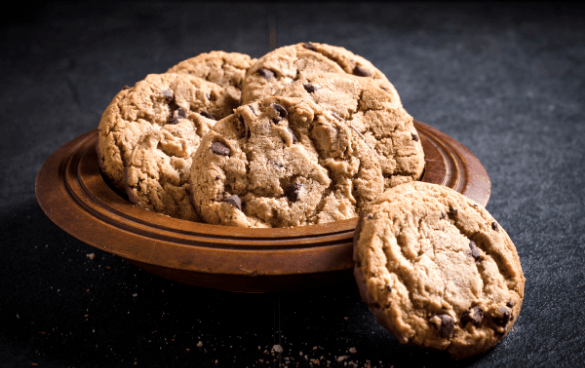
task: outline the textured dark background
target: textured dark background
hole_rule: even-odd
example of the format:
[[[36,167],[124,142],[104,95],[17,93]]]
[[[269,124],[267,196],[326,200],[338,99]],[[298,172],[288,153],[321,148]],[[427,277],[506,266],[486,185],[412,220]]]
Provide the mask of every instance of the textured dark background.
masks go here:
[[[323,357],[321,365],[343,366],[350,360],[358,366],[411,367],[434,366],[444,363],[461,366],[582,366],[585,356],[585,254],[585,11],[572,5],[408,3],[275,5],[234,3],[214,4],[153,2],[16,4],[19,11],[3,10],[1,28],[0,83],[0,367],[50,367],[277,366],[279,361],[263,353],[278,342],[285,348],[279,362],[290,356],[291,366],[309,367],[311,359]],[[309,40],[343,46],[371,60],[394,83],[408,112],[458,140],[479,156],[492,180],[492,194],[488,209],[507,231],[517,246],[527,282],[523,309],[511,333],[495,348],[483,356],[457,363],[446,356],[403,346],[377,324],[352,283],[300,292],[260,294],[238,294],[180,285],[148,274],[112,256],[81,243],[54,225],[39,208],[34,193],[35,178],[42,164],[60,145],[97,126],[102,111],[123,85],[132,85],[149,73],[162,72],[181,60],[214,49],[243,52],[258,57],[270,50],[269,29],[275,27],[278,46]],[[349,359],[339,363],[336,358],[346,355]]]

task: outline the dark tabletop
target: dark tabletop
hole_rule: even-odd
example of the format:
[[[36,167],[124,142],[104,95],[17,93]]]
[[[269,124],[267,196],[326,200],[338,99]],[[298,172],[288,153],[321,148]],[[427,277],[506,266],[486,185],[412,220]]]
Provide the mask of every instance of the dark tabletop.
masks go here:
[[[28,4],[16,1],[20,11],[2,11],[0,65],[0,365],[4,367],[122,367],[279,366],[341,366],[428,367],[445,363],[457,366],[582,366],[585,355],[585,11],[574,6],[515,4],[340,4],[289,5],[228,3],[216,4],[152,2]],[[34,193],[35,178],[42,164],[60,146],[97,126],[102,112],[123,85],[132,85],[149,73],[161,73],[179,61],[210,50],[239,51],[257,58],[270,50],[270,28],[276,29],[276,46],[311,40],[342,46],[370,60],[394,83],[407,110],[416,118],[454,137],[475,153],[491,176],[492,194],[487,208],[508,232],[517,247],[527,282],[522,312],[509,335],[496,348],[472,360],[457,362],[444,355],[402,345],[378,324],[360,297],[354,282],[305,291],[261,294],[231,293],[173,283],[151,275],[113,256],[80,242],[53,224],[40,209]],[[285,351],[278,357],[268,353],[278,343]]]

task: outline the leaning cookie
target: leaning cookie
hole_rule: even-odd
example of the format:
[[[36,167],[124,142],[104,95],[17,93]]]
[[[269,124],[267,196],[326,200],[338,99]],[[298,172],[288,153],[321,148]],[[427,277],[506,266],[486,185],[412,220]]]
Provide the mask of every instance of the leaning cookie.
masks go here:
[[[239,103],[230,97],[225,88],[186,74],[167,73],[167,74],[151,74],[131,88],[127,88],[118,93],[102,115],[98,130],[98,138],[97,151],[101,170],[104,175],[120,192],[125,190],[124,174],[125,168],[130,156],[140,137],[145,133],[152,130],[157,131],[167,124],[172,123],[180,114],[191,120],[195,114],[219,119],[229,115]]]
[[[235,100],[240,101],[242,84],[245,75],[247,71],[257,60],[245,54],[234,52],[212,51],[208,53],[203,53],[183,61],[170,68],[166,73],[186,73],[206,80],[226,88],[231,97]]]
[[[520,311],[524,295],[525,280],[516,249],[508,235],[485,209],[455,191],[439,185],[419,182],[413,182],[395,187],[370,204],[361,214],[354,237],[354,273],[362,298],[374,313],[378,321],[402,343],[446,351],[457,359],[466,358],[486,351],[499,342],[510,330]]]
[[[412,118],[400,105],[400,101],[395,90],[390,91],[384,87],[386,83],[382,79],[364,78],[338,73],[319,73],[300,77],[296,81],[278,91],[277,96],[304,98],[314,102],[326,109],[332,111],[339,120],[343,120],[362,136],[368,146],[372,148],[378,155],[378,160],[381,165],[386,188],[421,178],[425,165],[423,149]]]
[[[173,217],[193,221],[200,221],[191,203],[189,195],[189,178],[193,154],[199,145],[201,136],[215,124],[215,120],[196,115],[190,120],[179,114],[178,118],[157,131],[149,131],[142,136],[133,151],[126,169],[126,192],[130,201],[146,209]]]
[[[319,73],[339,73],[353,75],[363,78],[381,80],[381,86],[391,93],[395,94],[395,103],[400,105],[400,100],[393,85],[388,80],[384,74],[365,59],[341,47],[309,42],[282,47],[275,50],[261,57],[248,71],[244,80],[242,90],[242,103],[249,103],[265,97],[277,95],[279,90],[297,80],[304,75]]]
[[[367,147],[359,135],[346,124],[338,120],[329,112],[311,102],[290,98],[270,97],[236,109],[235,114],[220,121],[206,134],[193,158],[191,173],[192,199],[199,214],[206,223],[246,227],[279,227],[317,224],[356,217],[363,206],[380,195],[383,189],[383,180],[380,167],[372,150]]]

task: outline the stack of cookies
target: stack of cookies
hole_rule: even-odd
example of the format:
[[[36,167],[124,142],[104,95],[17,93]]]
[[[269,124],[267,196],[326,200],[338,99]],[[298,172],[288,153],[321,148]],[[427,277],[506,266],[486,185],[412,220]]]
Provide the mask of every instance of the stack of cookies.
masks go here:
[[[123,89],[114,99],[103,114],[99,127],[98,155],[101,169],[108,181],[137,205],[162,214],[192,221],[244,227],[282,227],[318,224],[357,217],[365,205],[382,194],[385,189],[421,178],[424,167],[423,150],[411,117],[402,107],[398,93],[382,72],[365,59],[341,47],[315,43],[303,43],[277,49],[256,60],[242,54],[213,51],[181,62],[163,74],[149,75],[133,87]]]
[[[313,42],[281,47],[256,60],[240,53],[211,52],[183,61],[162,74],[153,74],[119,93],[104,112],[99,126],[98,157],[105,178],[137,205],[162,214],[191,221],[234,226],[266,228],[319,224],[361,216],[354,237],[354,273],[363,300],[368,304],[380,323],[403,343],[446,351],[459,360],[489,350],[509,332],[522,306],[525,281],[516,249],[506,232],[484,208],[451,189],[438,185],[419,182],[424,168],[423,150],[411,116],[403,109],[398,93],[382,72],[365,59],[343,48]]]

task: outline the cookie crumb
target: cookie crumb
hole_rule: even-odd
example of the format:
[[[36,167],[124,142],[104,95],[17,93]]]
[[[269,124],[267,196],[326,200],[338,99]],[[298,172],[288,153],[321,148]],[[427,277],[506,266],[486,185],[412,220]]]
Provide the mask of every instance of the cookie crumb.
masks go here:
[[[90,253],[86,255],[90,260],[93,260],[95,258],[95,254],[94,253]]]
[[[351,347],[350,349],[349,347],[349,351],[351,354],[355,354],[357,353],[357,349],[355,347]]]
[[[201,348],[203,345],[202,341],[200,341],[197,343],[197,347]]]
[[[276,353],[280,354],[283,353],[283,347],[281,345],[277,344],[275,344],[272,348],[272,353]]]

